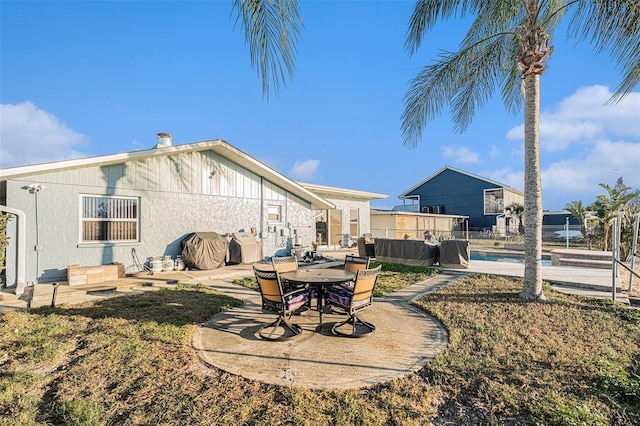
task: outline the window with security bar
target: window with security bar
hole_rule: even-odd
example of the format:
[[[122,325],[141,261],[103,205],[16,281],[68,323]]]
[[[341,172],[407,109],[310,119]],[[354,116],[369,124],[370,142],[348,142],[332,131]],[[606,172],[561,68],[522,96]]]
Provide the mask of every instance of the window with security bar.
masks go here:
[[[84,195],[81,198],[81,242],[138,242],[139,214],[138,210],[139,198],[130,197],[90,196]]]

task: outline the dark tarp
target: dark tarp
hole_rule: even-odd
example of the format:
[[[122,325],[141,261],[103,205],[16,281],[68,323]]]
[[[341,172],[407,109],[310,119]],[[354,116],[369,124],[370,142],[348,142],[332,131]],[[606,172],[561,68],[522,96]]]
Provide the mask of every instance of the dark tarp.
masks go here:
[[[438,245],[427,244],[422,240],[410,240],[392,239],[376,238],[374,247],[376,261],[384,263],[395,263],[413,266],[431,266],[437,261],[438,249]]]
[[[182,257],[186,267],[191,269],[208,270],[220,268],[225,265],[228,245],[227,239],[214,232],[197,232],[191,234],[182,240]]]
[[[359,256],[366,257],[374,257],[375,253],[374,242],[370,238],[366,237],[359,237],[357,240],[357,244]]]
[[[229,243],[229,263],[240,264],[247,264],[261,261],[263,258],[263,247],[262,242],[257,241],[254,235],[250,233],[240,232],[242,233],[233,233],[231,240]]]
[[[465,240],[444,240],[440,242],[440,249],[439,260],[440,266],[444,268],[463,269],[469,269],[470,252],[469,241]]]

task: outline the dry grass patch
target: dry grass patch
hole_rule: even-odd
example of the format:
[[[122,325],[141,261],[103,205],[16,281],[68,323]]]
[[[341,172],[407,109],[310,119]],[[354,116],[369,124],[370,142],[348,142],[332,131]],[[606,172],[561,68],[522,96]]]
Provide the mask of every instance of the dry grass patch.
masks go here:
[[[217,313],[242,302],[203,287],[155,291],[75,306],[35,309],[29,312],[15,312],[0,316],[0,353],[5,354],[0,359],[0,425],[35,425],[54,424],[77,425],[204,425],[344,424],[381,425],[395,424],[422,425],[435,414],[437,405],[436,391],[416,374],[375,388],[341,391],[316,391],[300,388],[272,386],[249,380],[203,365],[190,344],[195,328]],[[39,345],[57,349],[38,352]]]
[[[440,410],[441,418],[464,424],[490,423],[497,424],[638,424],[640,420],[640,313],[603,301],[589,301],[555,292],[547,286],[545,290],[549,300],[545,302],[523,302],[518,296],[522,281],[496,276],[476,275],[464,278],[445,288],[420,300],[417,305],[433,314],[443,322],[450,332],[450,346],[423,371],[429,381],[441,388],[448,398]]]
[[[204,365],[190,344],[195,329],[218,312],[242,303],[205,287],[171,289],[70,306],[9,313],[0,316],[0,425],[37,425],[54,424],[77,425],[315,425],[319,424],[358,425],[532,424],[547,425],[632,425],[640,423],[640,314],[605,301],[589,301],[547,290],[547,302],[527,303],[517,297],[522,281],[500,277],[476,275],[461,279],[417,302],[418,306],[438,317],[450,331],[450,346],[418,374],[412,374],[381,385],[353,390],[325,391],[261,384]],[[398,283],[424,279],[420,276],[397,271]]]

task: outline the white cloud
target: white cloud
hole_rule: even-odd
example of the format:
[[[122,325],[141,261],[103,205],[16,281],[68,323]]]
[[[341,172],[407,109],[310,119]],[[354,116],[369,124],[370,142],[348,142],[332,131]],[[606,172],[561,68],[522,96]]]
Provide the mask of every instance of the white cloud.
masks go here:
[[[89,138],[85,135],[74,131],[61,122],[53,115],[39,108],[30,101],[17,104],[0,104],[0,167],[9,167],[81,157],[85,155],[74,149],[74,146],[86,144]]]
[[[560,210],[569,202],[580,200],[587,205],[594,201],[596,196],[604,193],[603,189],[599,186],[600,182],[614,186],[618,178],[622,177],[625,184],[634,189],[640,189],[640,174],[637,169],[640,165],[640,143],[621,140],[615,141],[601,139],[595,141],[593,148],[580,158],[572,158],[555,162],[542,170],[542,190],[544,199],[543,204],[545,209]],[[520,190],[524,189],[524,172],[507,168],[485,171],[478,173],[488,178],[513,187]]]
[[[565,150],[573,143],[592,144],[596,139],[626,137],[636,138],[640,136],[640,92],[631,92],[618,103],[606,104],[612,95],[611,91],[605,86],[596,85],[580,88],[572,95],[560,102],[555,110],[551,112],[540,112],[540,139],[541,149],[551,152]],[[509,130],[506,135],[508,139],[523,140],[524,128],[522,124]]]
[[[444,146],[441,151],[443,157],[448,158],[453,158],[455,163],[462,164],[475,164],[480,162],[478,154],[464,147],[460,148],[455,148]]]
[[[319,160],[305,160],[307,161],[300,162],[296,161],[293,167],[289,172],[292,178],[298,180],[309,181],[313,177],[317,170],[319,165]]]
[[[505,168],[486,172],[482,172],[480,175],[506,185],[510,186],[515,189],[522,191],[524,186],[524,173],[521,171],[517,171],[510,168]]]
[[[625,184],[633,188],[640,188],[640,174],[638,170],[640,163],[640,143],[624,141],[597,140],[591,151],[583,158],[574,158],[561,161],[552,164],[542,172],[543,194],[562,196],[567,198],[566,202],[577,200],[582,200],[587,204],[593,202],[596,195],[603,193],[600,183],[614,185],[619,177],[623,178]]]

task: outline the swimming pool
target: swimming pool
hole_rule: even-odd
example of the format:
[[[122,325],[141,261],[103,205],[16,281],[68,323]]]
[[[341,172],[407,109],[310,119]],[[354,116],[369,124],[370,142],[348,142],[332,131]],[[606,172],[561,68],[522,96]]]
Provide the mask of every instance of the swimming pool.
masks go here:
[[[522,255],[499,253],[475,252],[470,253],[470,260],[487,261],[501,262],[518,263],[524,263],[524,259]],[[542,266],[551,266],[551,261],[550,259],[542,258]]]

